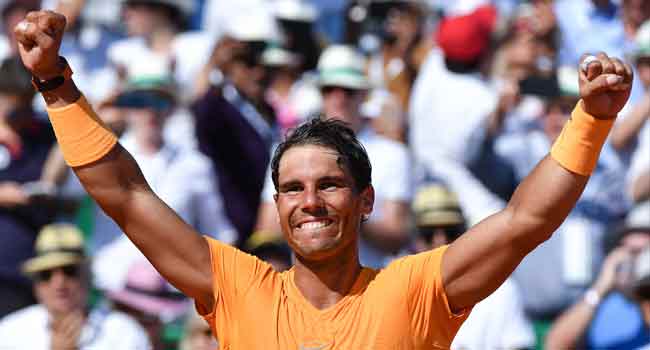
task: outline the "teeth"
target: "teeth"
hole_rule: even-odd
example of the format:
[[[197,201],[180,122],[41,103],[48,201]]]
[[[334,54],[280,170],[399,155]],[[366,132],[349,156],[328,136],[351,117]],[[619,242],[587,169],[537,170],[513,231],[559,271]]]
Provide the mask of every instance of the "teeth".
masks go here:
[[[324,227],[328,225],[330,221],[326,220],[322,220],[324,221],[318,221],[303,223],[301,226],[302,229],[316,229]]]

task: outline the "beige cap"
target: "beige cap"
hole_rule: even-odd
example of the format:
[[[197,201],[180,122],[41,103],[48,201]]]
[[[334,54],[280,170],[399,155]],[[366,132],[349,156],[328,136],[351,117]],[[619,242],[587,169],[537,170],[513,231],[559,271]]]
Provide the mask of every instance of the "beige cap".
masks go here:
[[[417,227],[434,226],[442,226],[459,225],[465,222],[459,203],[455,194],[451,192],[443,186],[438,184],[432,184],[423,187],[418,190],[413,201],[412,206],[416,221]]]
[[[69,224],[51,224],[43,227],[40,231],[36,239],[35,246],[36,256],[28,260],[23,264],[22,269],[25,274],[32,274],[39,271],[52,269],[57,267],[79,263],[85,259],[83,235],[77,227]]]

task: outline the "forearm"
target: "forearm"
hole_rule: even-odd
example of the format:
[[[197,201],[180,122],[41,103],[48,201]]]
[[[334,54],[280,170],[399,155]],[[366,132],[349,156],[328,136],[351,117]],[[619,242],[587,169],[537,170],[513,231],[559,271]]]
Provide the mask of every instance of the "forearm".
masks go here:
[[[632,195],[633,201],[637,203],[641,202],[650,198],[650,171],[646,171],[638,176],[632,183]]]
[[[595,170],[602,147],[613,124],[613,119],[604,120],[595,118],[585,112],[581,100],[572,113],[572,117],[567,122],[562,132],[553,145],[550,155],[545,158],[522,183],[515,192],[506,210],[511,210],[514,226],[512,232],[521,238],[528,239],[531,234],[544,237],[551,234],[564,220],[580,196],[587,182],[589,175]]]
[[[572,209],[579,198],[588,180],[588,176],[580,175],[565,169],[554,159],[549,155],[543,159],[518,187],[505,210],[509,212],[511,220],[513,238],[535,242],[535,246],[548,238],[561,224]]]
[[[586,331],[594,316],[595,312],[595,307],[584,302],[580,301],[574,305],[564,313],[553,323],[552,327],[546,337],[545,342],[545,348],[551,350],[574,349]]]
[[[41,177],[41,181],[51,184],[56,185],[60,185],[66,180],[68,172],[68,168],[66,165],[65,160],[58,146],[53,146],[44,165]]]

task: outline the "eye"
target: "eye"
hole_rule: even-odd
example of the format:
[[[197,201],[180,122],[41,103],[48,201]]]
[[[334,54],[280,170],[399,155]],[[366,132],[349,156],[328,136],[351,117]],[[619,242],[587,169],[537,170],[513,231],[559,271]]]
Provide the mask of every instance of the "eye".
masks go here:
[[[332,182],[324,182],[319,186],[321,190],[328,191],[333,191],[341,187],[338,183]]]
[[[281,193],[290,195],[300,193],[298,192],[302,191],[302,186],[295,184],[293,185],[288,185],[281,188],[280,191]]]

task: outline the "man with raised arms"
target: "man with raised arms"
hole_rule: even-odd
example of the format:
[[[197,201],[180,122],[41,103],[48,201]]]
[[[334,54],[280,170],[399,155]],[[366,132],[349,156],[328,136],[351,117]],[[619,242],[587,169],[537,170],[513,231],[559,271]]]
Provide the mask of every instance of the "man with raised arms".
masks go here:
[[[277,191],[275,199],[284,236],[295,253],[295,265],[287,272],[277,273],[267,264],[232,247],[198,234],[156,196],[144,180],[137,165],[98,118],[73,83],[67,63],[57,54],[66,18],[53,12],[32,12],[15,28],[23,63],[33,73],[35,84],[43,94],[57,138],[66,159],[88,191],[107,214],[111,216],[164,277],[186,294],[196,300],[197,309],[209,323],[224,349],[368,349],[379,350],[448,348],[456,332],[475,304],[496,290],[528,253],[551,236],[573,207],[595,166],[598,155],[617,114],[629,97],[632,74],[629,66],[603,53],[585,58],[580,73],[581,100],[551,151],[521,184],[505,209],[485,219],[448,246],[399,259],[380,271],[364,268],[358,261],[359,226],[372,212],[374,192],[371,182],[371,168],[366,154],[350,129],[339,122],[316,118],[300,126],[277,148],[272,163],[273,180]]]

